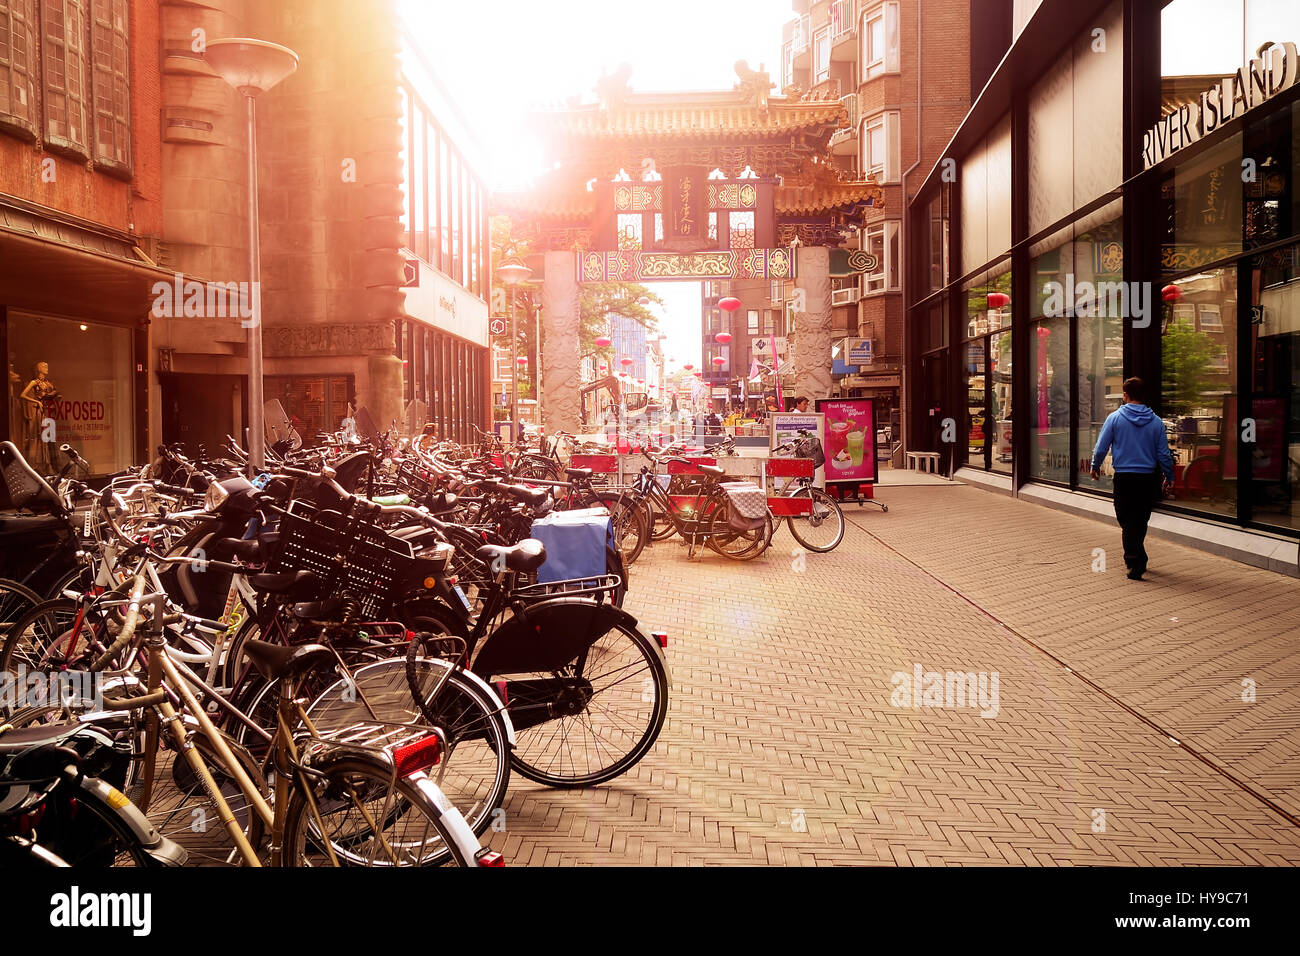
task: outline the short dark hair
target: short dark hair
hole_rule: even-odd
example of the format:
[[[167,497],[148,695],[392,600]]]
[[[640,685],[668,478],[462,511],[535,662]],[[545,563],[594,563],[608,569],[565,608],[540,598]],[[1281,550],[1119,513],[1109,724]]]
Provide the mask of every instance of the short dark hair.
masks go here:
[[[1135,401],[1141,403],[1145,403],[1146,397],[1146,388],[1145,384],[1141,378],[1134,376],[1124,380],[1122,387],[1124,394]]]

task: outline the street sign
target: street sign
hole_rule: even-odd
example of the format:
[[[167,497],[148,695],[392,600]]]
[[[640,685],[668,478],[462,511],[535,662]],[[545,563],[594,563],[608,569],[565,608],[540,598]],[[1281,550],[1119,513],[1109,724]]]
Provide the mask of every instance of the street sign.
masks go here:
[[[489,329],[491,334],[498,335],[506,334],[506,321],[502,318],[494,318],[490,320]]]
[[[873,339],[850,339],[846,364],[848,365],[861,366],[873,364]]]
[[[772,355],[774,345],[778,356],[785,357],[788,352],[788,339],[784,337],[759,337],[750,341],[752,350],[754,355],[768,356]]]

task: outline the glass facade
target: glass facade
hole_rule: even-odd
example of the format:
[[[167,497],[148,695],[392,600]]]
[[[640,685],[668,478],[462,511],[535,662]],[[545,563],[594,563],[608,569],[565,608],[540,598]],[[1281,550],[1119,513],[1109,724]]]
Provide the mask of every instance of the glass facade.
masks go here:
[[[1090,459],[1103,422],[1121,405],[1123,378],[1137,374],[1149,384],[1150,403],[1164,420],[1174,461],[1176,487],[1160,508],[1193,517],[1295,536],[1300,529],[1300,233],[1300,83],[1261,98],[1219,125],[1163,154],[1124,149],[1161,117],[1196,99],[1260,53],[1242,46],[1243,35],[1300,43],[1300,6],[1227,0],[1237,37],[1196,75],[1145,62],[1126,86],[1123,68],[1125,47],[1160,29],[1161,13],[1134,7],[1130,24],[1119,1],[1098,7],[1107,41],[1098,49],[1092,31],[1063,39],[1060,51],[1019,51],[1039,62],[1009,115],[983,114],[981,128],[962,127],[956,177],[933,172],[911,205],[907,253],[909,285],[910,447],[939,451],[944,464],[1009,474],[1014,488],[1038,481],[1108,495],[1113,487],[1109,458],[1094,481]]]

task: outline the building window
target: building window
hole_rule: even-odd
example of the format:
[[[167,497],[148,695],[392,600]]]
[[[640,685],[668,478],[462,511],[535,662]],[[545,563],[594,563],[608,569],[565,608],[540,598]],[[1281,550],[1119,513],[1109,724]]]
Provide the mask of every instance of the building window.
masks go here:
[[[32,0],[0,0],[0,123],[12,123],[29,132],[34,132],[33,113],[35,101],[35,92],[33,76],[33,35],[35,19],[35,7]]]
[[[95,124],[95,161],[100,164],[129,171],[131,154],[130,133],[128,13],[126,0],[92,0],[91,58],[93,73],[93,105]]]
[[[898,291],[900,287],[899,278],[900,255],[899,244],[899,220],[888,220],[870,225],[865,232],[865,249],[876,257],[877,264],[874,270],[864,275],[863,280],[864,295],[890,291]]]
[[[896,110],[879,114],[864,121],[861,135],[863,172],[874,177],[878,183],[892,183],[898,180],[900,161],[900,115]]]
[[[862,79],[867,80],[886,73],[896,73],[900,71],[899,6],[898,2],[889,2],[880,5],[864,14],[861,33],[862,51]]]
[[[85,116],[86,72],[84,44],[85,16],[85,0],[43,0],[42,31],[44,68],[46,139],[50,144],[71,149],[86,156],[87,137]]]
[[[747,333],[752,336],[760,333],[760,314],[758,310],[748,310],[747,315]]]
[[[814,83],[820,83],[828,79],[830,74],[830,59],[831,41],[829,27],[825,27],[816,33],[814,39]]]

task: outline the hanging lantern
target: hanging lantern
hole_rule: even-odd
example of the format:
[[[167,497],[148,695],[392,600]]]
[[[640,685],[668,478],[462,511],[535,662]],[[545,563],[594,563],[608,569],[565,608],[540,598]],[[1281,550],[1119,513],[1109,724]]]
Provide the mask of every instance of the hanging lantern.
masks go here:
[[[723,345],[728,344],[732,339],[732,335],[728,332],[722,331],[715,334],[715,341]]]
[[[522,367],[527,365],[528,359],[524,356],[519,356],[517,359],[517,364]]]
[[[990,309],[1001,309],[1010,304],[1010,296],[1001,292],[993,292],[988,294],[987,299],[988,305]]]
[[[599,366],[599,372],[602,374],[608,374],[608,365],[602,362]]]
[[[712,359],[713,364],[720,367],[726,363],[726,359],[721,356],[717,356]]]
[[[699,379],[702,378],[702,372],[697,371],[693,373],[695,378]]]
[[[686,371],[691,371],[694,367],[693,363],[688,363],[683,366]]]
[[[612,340],[607,335],[600,335],[595,338],[594,341],[595,346],[599,348],[604,348],[608,347],[612,344]]]
[[[634,364],[632,359],[629,357],[624,357],[620,360],[620,364],[624,366],[630,366]]]
[[[721,309],[727,312],[734,312],[740,308],[741,302],[739,298],[732,296],[728,296],[720,299],[718,304]]]
[[[1163,301],[1168,302],[1177,302],[1182,298],[1183,294],[1181,287],[1175,284],[1171,284],[1162,288],[1161,292]]]
[[[646,306],[650,305],[651,301],[647,296],[642,296],[637,300],[637,304],[642,306]]]

